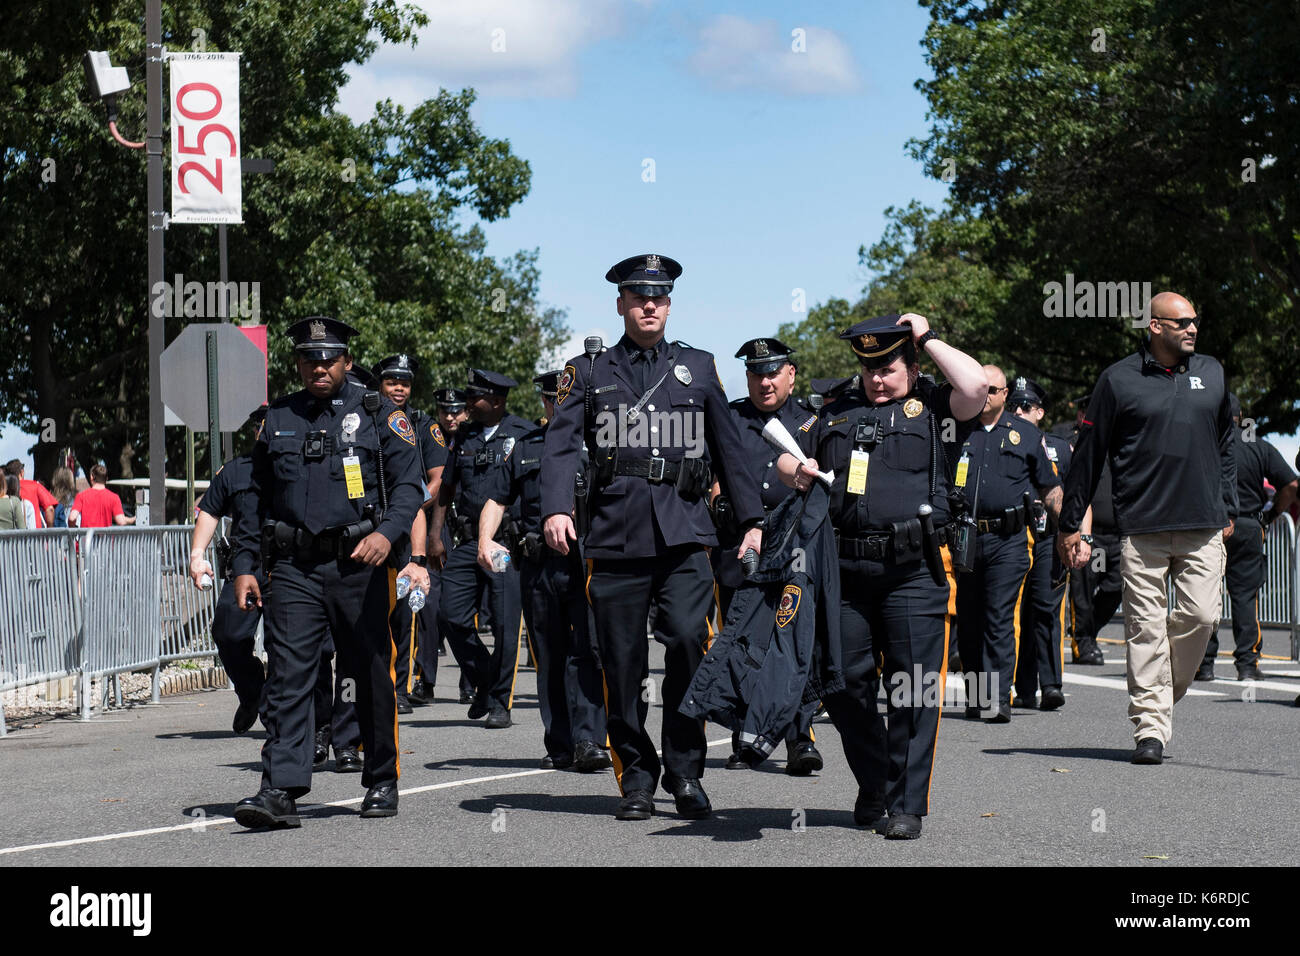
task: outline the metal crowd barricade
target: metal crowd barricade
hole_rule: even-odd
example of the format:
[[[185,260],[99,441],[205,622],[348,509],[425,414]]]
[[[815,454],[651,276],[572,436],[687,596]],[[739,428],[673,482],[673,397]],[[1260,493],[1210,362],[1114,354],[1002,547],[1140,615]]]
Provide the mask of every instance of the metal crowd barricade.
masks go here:
[[[61,529],[33,531],[0,531],[0,692],[54,680],[76,677],[80,671],[79,641],[82,630],[82,602],[78,548],[82,533]],[[2,708],[0,711],[0,737],[6,733]]]
[[[163,532],[161,562],[162,638],[159,662],[217,656],[217,650],[211,636],[217,591],[220,581],[215,582],[213,590],[204,592],[194,587],[189,575],[189,556],[192,527],[164,527]],[[210,545],[207,560],[216,568]]]

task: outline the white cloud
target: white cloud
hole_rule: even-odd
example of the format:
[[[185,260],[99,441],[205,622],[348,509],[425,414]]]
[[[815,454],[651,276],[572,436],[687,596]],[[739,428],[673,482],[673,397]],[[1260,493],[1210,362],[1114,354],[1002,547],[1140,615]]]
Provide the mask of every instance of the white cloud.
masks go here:
[[[790,95],[817,95],[849,93],[860,89],[861,83],[851,50],[844,40],[832,31],[817,27],[794,24],[783,26],[774,21],[749,21],[738,15],[717,15],[700,29],[699,46],[689,61],[692,70],[716,87],[725,90],[755,90]],[[804,52],[795,52],[796,45],[802,46]]]
[[[435,94],[439,88],[457,89],[471,85],[483,96],[522,97],[568,97],[576,94],[579,84],[577,58],[583,47],[618,32],[628,10],[644,8],[644,0],[421,0],[418,4],[429,17],[429,24],[420,30],[415,47],[382,44],[369,61],[352,69],[351,80],[340,94],[340,109],[355,119],[369,118],[375,102],[388,97],[408,108]]]

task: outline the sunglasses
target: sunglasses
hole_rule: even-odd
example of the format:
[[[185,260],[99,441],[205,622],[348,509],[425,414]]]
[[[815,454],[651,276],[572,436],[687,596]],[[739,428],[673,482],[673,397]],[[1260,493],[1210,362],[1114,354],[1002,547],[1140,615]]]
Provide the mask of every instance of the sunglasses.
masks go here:
[[[988,386],[988,395],[995,395],[1000,392],[1008,390],[1008,386],[997,387],[993,386]]]
[[[1201,317],[1195,315],[1191,317],[1179,318],[1172,318],[1156,317],[1157,321],[1174,326],[1178,330],[1186,330],[1190,325],[1195,324],[1198,328],[1201,324]]]

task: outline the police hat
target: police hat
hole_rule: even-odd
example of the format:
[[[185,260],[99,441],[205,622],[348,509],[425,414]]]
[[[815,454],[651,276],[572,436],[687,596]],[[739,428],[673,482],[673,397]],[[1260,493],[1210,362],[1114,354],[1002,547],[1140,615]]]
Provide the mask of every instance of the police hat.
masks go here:
[[[632,256],[611,267],[604,277],[609,281],[617,284],[620,290],[629,289],[635,293],[651,297],[669,295],[673,288],[674,281],[682,272],[682,267],[674,259],[653,254]]]
[[[517,383],[508,377],[492,371],[470,368],[468,372],[468,379],[466,391],[468,395],[487,394],[506,396],[511,388],[515,387]]]
[[[1087,407],[1091,398],[1092,393],[1090,392],[1072,400],[1071,400],[1070,404],[1074,406],[1081,411]]]
[[[536,376],[533,380],[536,391],[543,396],[553,399],[557,398],[559,378],[562,374],[562,370],[552,370]]]
[[[456,389],[447,388],[435,391],[434,396],[437,407],[454,414],[464,411],[466,407],[466,396],[464,392]]]
[[[890,314],[863,320],[841,333],[839,337],[848,341],[861,364],[878,367],[892,361],[892,353],[912,338],[911,326],[898,326],[899,314]]]
[[[339,320],[325,316],[310,316],[291,325],[287,331],[294,343],[295,351],[310,359],[327,360],[348,351],[348,340],[359,334],[358,330]]]
[[[411,381],[418,370],[418,363],[415,358],[406,354],[395,354],[383,359],[373,367],[373,372],[376,378],[381,379],[387,378]]]
[[[757,338],[745,342],[735,354],[735,358],[743,358],[748,371],[760,376],[776,372],[789,362],[794,350],[775,338]]]
[[[1013,406],[1030,405],[1045,407],[1047,403],[1046,391],[1036,381],[1020,375],[1014,381],[1007,401]]]
[[[860,386],[860,376],[856,375],[845,378],[825,378],[813,379],[811,383],[814,393],[823,397],[828,402],[833,401],[848,392]]]

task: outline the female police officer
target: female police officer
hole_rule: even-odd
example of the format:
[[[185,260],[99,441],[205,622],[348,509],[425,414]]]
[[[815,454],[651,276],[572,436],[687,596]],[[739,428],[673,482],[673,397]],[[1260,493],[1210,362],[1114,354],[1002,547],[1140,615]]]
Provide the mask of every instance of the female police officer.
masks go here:
[[[842,587],[841,620],[846,690],[825,700],[859,787],[854,820],[894,839],[916,839],[926,812],[935,742],[941,711],[952,595],[951,562],[946,545],[955,455],[986,399],[987,379],[978,361],[939,340],[924,317],[911,313],[864,320],[843,333],[862,366],[862,387],[826,406],[812,433],[816,459],[801,467],[790,454],[780,458],[781,480],[803,492],[822,466],[833,470],[831,514],[838,541]],[[949,382],[941,387],[919,375],[917,351],[925,351]],[[882,659],[888,704],[888,731],[877,711],[877,659]]]

